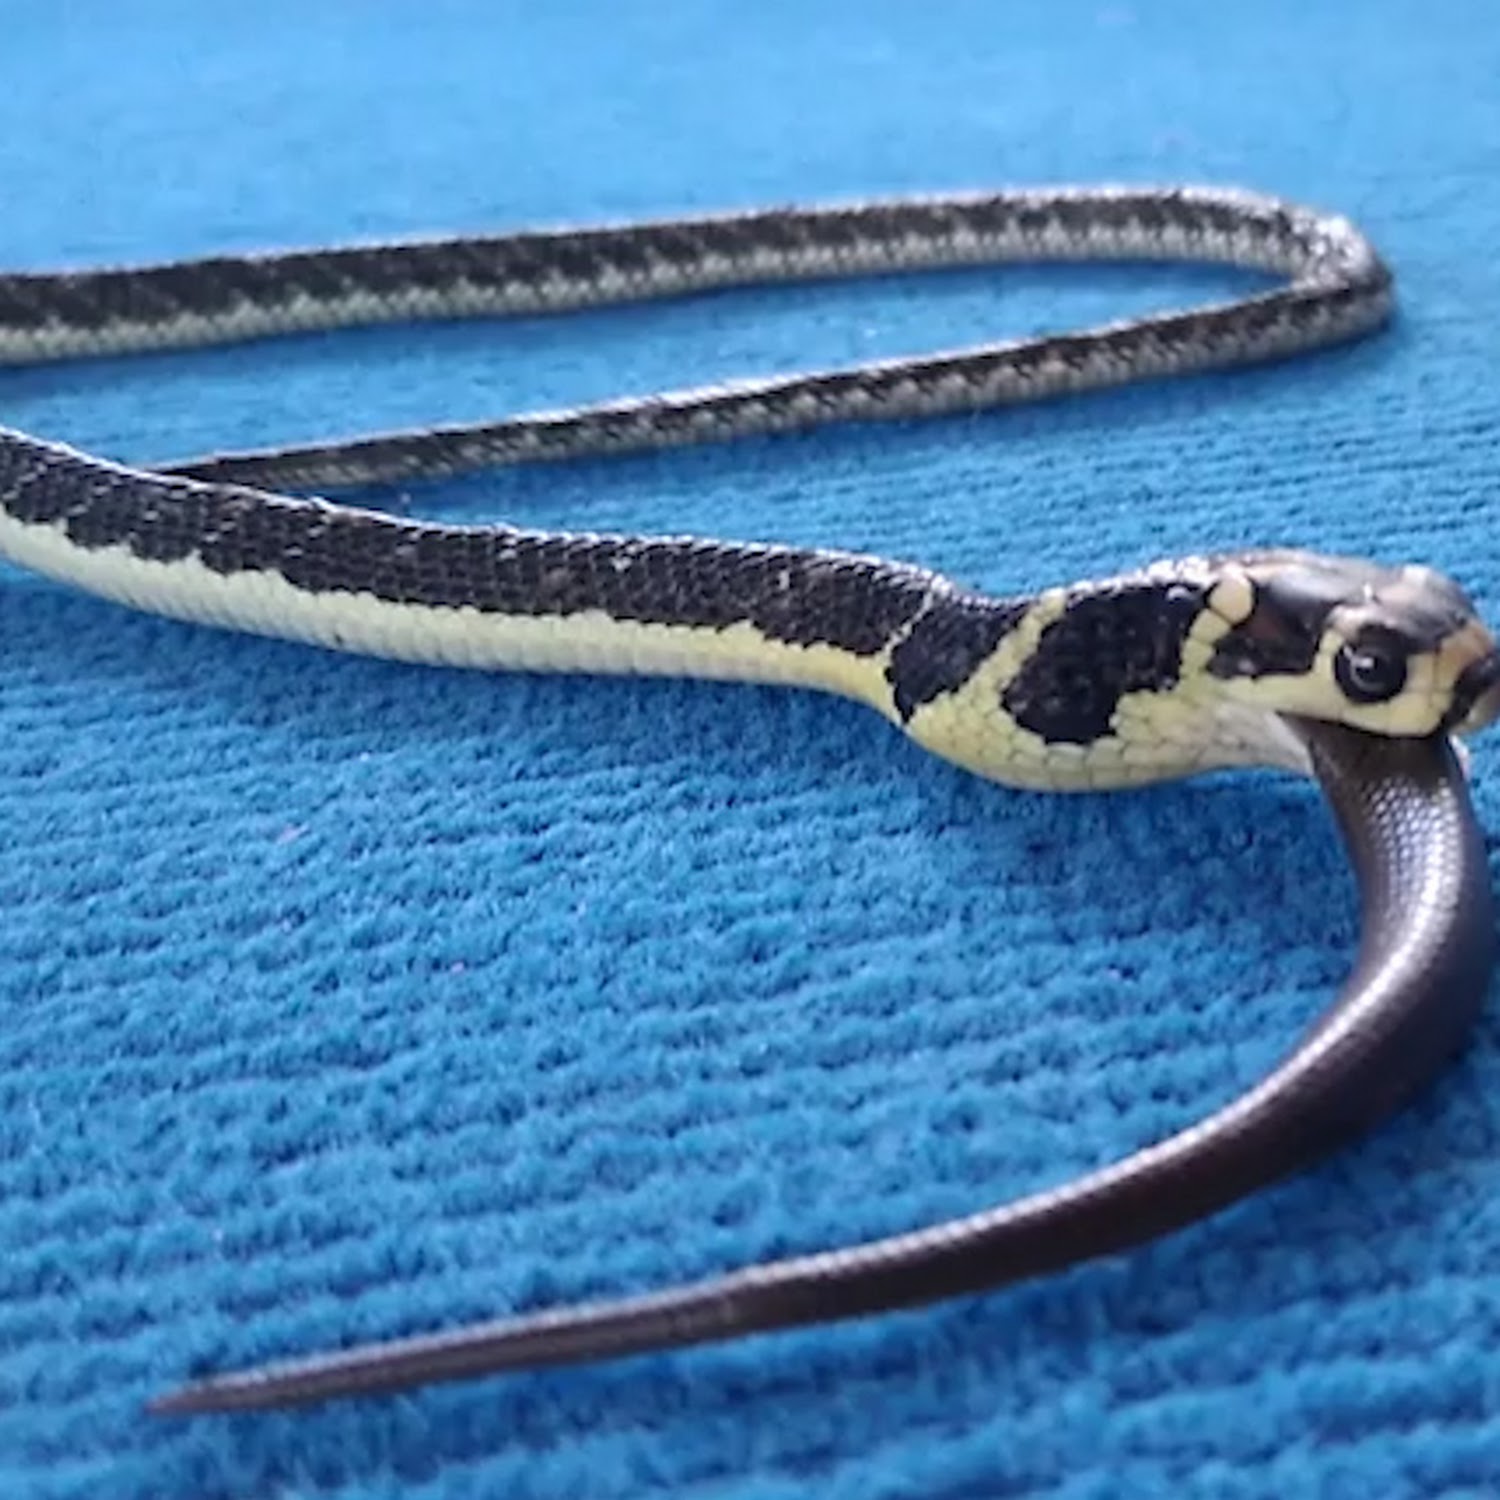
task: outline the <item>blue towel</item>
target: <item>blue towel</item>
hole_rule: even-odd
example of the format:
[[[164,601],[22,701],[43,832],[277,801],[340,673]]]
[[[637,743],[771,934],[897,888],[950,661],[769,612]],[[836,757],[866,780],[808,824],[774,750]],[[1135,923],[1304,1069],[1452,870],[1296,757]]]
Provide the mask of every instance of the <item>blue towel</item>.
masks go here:
[[[1325,1167],[1150,1248],[1013,1290],[852,1325],[280,1415],[167,1422],[141,1404],[188,1374],[632,1289],[918,1226],[1066,1178],[1197,1118],[1258,1076],[1326,1000],[1353,952],[1353,887],[1315,791],[1265,773],[1096,799],[1008,793],[924,756],[863,708],[798,692],[700,684],[471,675],[384,664],[150,620],[7,571],[0,612],[0,1495],[178,1500],[257,1496],[925,1500],[1493,1496],[1500,1480],[1500,1037],[1494,1020],[1419,1105]],[[1237,182],[1349,213],[1397,268],[1404,312],[1389,335],[1283,366],[984,416],[486,476],[391,498],[425,513],[838,545],[922,562],[994,591],[1026,590],[1208,546],[1282,542],[1447,567],[1497,616],[1500,35],[1489,0],[1371,0],[1362,6],[1114,0],[529,5],[447,0],[205,6],[158,0],[0,4],[0,256],[13,267],[136,261],[251,247],[623,218],[811,199],[1072,180]],[[748,293],[563,319],[313,336],[237,350],[2,374],[0,421],[130,461],[436,422],[1092,323],[1242,288],[1230,271],[1052,268]],[[1474,757],[1480,814],[1500,829],[1500,740]]]

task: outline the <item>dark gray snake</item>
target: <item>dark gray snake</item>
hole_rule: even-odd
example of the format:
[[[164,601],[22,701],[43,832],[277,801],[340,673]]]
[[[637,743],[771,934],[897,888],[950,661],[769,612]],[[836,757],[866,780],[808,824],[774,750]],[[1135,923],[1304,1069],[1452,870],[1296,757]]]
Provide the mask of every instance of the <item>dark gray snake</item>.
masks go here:
[[[502,421],[136,471],[0,428],[0,556],[129,605],[186,619],[418,661],[492,668],[650,673],[776,681],[864,701],[928,748],[997,781],[1060,790],[1111,788],[1238,765],[1274,765],[1317,777],[1330,801],[1361,885],[1363,934],[1354,970],[1328,1010],[1268,1077],[1206,1121],[1076,1181],[958,1221],[870,1244],[742,1270],[703,1284],[200,1380],[157,1401],[160,1412],[282,1405],[534,1365],[592,1359],[876,1312],[997,1286],[1126,1248],[1199,1218],[1318,1159],[1382,1118],[1430,1080],[1459,1044],[1489,985],[1494,923],[1488,871],[1455,741],[1500,714],[1500,653],[1459,587],[1432,571],[1275,549],[1187,558],[1009,600],[986,597],[921,568],[840,552],[676,537],[602,536],[422,522],[262,489],[340,487],[456,472],[486,465],[719,440],[827,423],[950,413],[1295,354],[1372,331],[1390,315],[1391,276],[1347,221],[1248,194],[1208,189],[1091,189],[1033,191],[750,213],[709,219],[0,278],[0,362],[17,363],[213,343],[357,323],[553,311],[748,284],[1021,260],[1209,259],[1281,274],[1284,284],[1228,303],[1070,334]]]

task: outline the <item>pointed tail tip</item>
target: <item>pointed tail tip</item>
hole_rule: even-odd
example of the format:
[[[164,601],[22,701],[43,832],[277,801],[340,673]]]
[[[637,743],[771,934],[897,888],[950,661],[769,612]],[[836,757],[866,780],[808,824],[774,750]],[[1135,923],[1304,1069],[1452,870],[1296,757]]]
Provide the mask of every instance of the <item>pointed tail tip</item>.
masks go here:
[[[211,1404],[205,1407],[202,1390],[199,1386],[190,1384],[173,1389],[150,1399],[145,1404],[145,1411],[151,1416],[174,1416],[191,1414],[212,1408]]]
[[[257,1408],[274,1404],[259,1387],[233,1380],[207,1379],[186,1383],[148,1400],[144,1409],[151,1416],[181,1416]]]

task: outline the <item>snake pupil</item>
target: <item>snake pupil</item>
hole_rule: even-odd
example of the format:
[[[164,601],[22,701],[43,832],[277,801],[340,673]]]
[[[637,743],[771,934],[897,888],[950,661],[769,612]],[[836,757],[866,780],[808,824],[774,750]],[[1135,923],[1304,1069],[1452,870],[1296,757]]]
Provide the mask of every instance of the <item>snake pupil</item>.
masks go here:
[[[1407,657],[1396,643],[1379,639],[1366,638],[1356,642],[1345,643],[1335,659],[1335,675],[1340,687],[1350,700],[1363,704],[1381,703],[1394,698],[1404,687],[1407,676]]]

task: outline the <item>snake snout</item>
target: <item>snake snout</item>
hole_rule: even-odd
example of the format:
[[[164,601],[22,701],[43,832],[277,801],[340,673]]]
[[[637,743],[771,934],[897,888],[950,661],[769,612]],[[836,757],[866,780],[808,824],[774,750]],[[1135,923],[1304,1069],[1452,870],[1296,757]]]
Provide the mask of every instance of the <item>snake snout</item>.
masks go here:
[[[1500,650],[1493,649],[1485,655],[1468,664],[1461,672],[1454,685],[1451,702],[1443,721],[1443,728],[1463,733],[1473,732],[1500,718]]]

